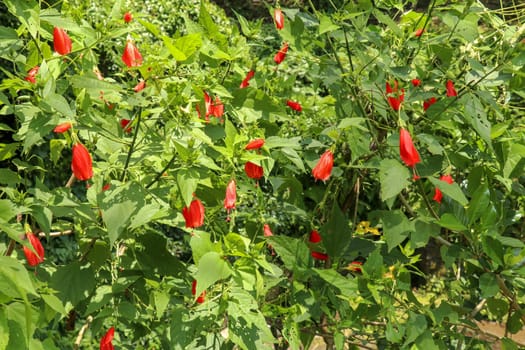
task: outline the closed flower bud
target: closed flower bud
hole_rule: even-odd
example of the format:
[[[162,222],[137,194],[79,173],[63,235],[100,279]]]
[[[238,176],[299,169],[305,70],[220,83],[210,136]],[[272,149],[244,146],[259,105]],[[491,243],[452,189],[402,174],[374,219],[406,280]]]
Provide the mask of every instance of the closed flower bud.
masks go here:
[[[70,129],[72,127],[72,123],[70,122],[65,122],[56,126],[53,130],[56,133],[63,133]]]
[[[114,350],[114,345],[113,347],[112,341],[114,337],[114,331],[115,331],[114,327],[111,327],[106,333],[101,340],[100,345],[100,350]]]
[[[283,29],[284,25],[284,16],[280,8],[275,8],[274,13],[274,19],[276,27],[279,30]]]
[[[312,251],[311,254],[312,257],[317,260],[325,261],[329,258],[327,254],[315,251]]]
[[[146,86],[146,82],[143,80],[141,80],[133,89],[134,91],[138,93],[139,92],[143,90]]]
[[[249,161],[245,164],[245,172],[247,176],[253,179],[258,180],[262,177],[264,172],[262,167],[256,164]]]
[[[72,49],[72,43],[70,38],[65,31],[61,28],[55,27],[53,33],[53,38],[54,50],[61,55],[66,55],[70,53]]]
[[[273,234],[268,224],[264,224],[263,229],[264,238],[265,237],[269,237],[273,236]]]
[[[318,231],[316,230],[312,230],[310,234],[309,241],[311,243],[317,243],[321,242],[322,239]]]
[[[394,87],[392,87],[387,81],[386,86],[386,91],[388,102],[394,111],[399,111],[401,107],[401,105],[404,100],[404,93],[405,93],[404,89],[399,89],[397,79],[394,83]]]
[[[245,146],[245,150],[250,150],[259,149],[264,145],[265,141],[264,139],[260,138],[259,139],[255,139],[251,141]]]
[[[196,228],[202,226],[204,222],[205,213],[205,209],[202,203],[199,199],[195,199],[191,202],[189,207],[184,207],[182,212],[186,223],[186,228]]]
[[[228,211],[235,208],[236,198],[236,185],[235,180],[232,179],[228,184],[226,188],[226,192],[224,202],[224,208],[228,210]]]
[[[123,17],[124,22],[129,23],[132,21],[133,17],[131,13],[130,12],[126,12]]]
[[[36,235],[31,232],[26,232],[26,236],[29,241],[35,252],[34,252],[29,248],[25,246],[23,248],[24,253],[26,257],[27,261],[30,266],[36,266],[44,261],[44,249],[39,239]]]
[[[122,61],[129,67],[137,67],[142,65],[143,60],[142,56],[137,48],[133,43],[131,40],[128,40],[125,47],[122,57]]]
[[[71,168],[75,177],[81,181],[90,179],[93,175],[92,163],[92,159],[88,151],[84,145],[80,143],[73,144],[72,153],[72,159]]]
[[[421,162],[419,154],[414,145],[410,133],[406,129],[402,128],[400,132],[399,144],[400,156],[402,160],[406,165],[410,167],[414,167],[417,163]]]
[[[331,176],[331,172],[333,167],[333,153],[328,149],[321,157],[318,162],[316,166],[312,169],[312,173],[313,177],[317,180],[326,181]]]
[[[302,107],[300,103],[289,100],[287,100],[287,106],[294,110],[298,112],[300,112],[302,111]]]
[[[434,96],[423,102],[423,108],[425,112],[431,105],[433,105],[436,101],[437,103],[437,99]]]
[[[289,47],[288,43],[284,43],[283,47],[278,51],[274,57],[274,61],[276,64],[280,64],[285,58]]]
[[[446,84],[446,96],[449,97],[453,97],[457,96],[457,92],[454,87],[454,84],[452,80],[448,80]]]
[[[245,88],[249,86],[249,80],[254,77],[255,72],[254,70],[250,70],[247,74],[243,81],[241,82],[240,87],[241,88]]]

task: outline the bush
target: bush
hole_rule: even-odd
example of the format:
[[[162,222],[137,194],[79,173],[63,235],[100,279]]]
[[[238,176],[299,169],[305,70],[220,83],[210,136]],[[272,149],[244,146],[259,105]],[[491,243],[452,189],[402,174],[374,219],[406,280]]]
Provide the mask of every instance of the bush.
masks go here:
[[[2,120],[0,225],[5,253],[1,260],[0,349],[95,348],[102,338],[111,341],[114,326],[114,344],[120,349],[225,348],[304,348],[320,335],[329,348],[372,346],[391,349],[448,348],[484,348],[488,338],[476,330],[476,319],[503,320],[509,333],[517,332],[525,321],[523,293],[524,136],[523,131],[523,25],[502,19],[477,3],[435,1],[426,13],[401,10],[408,4],[400,1],[351,2],[326,12],[282,7],[286,24],[279,32],[272,23],[247,21],[240,13],[232,20],[210,3],[163,1],[145,4],[143,12],[135,12],[139,3],[63,2],[60,8],[40,8],[36,2],[6,1],[7,7],[20,23],[18,28],[2,27],[2,57],[12,68],[0,86]],[[41,237],[46,259],[35,267],[26,264],[24,257],[39,252],[27,239],[29,231]],[[52,44],[68,52],[68,38],[54,39],[54,27],[65,28],[73,43],[71,52],[59,56]],[[517,349],[517,344],[505,337],[504,346]],[[125,24],[124,12],[131,11],[133,19]]]

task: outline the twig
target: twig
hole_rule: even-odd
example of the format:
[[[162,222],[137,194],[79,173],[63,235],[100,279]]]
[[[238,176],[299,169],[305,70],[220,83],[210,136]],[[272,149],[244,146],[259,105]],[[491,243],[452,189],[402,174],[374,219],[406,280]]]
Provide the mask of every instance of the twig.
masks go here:
[[[504,296],[508,298],[511,303],[512,307],[517,311],[519,312],[522,323],[525,323],[525,315],[522,310],[522,309],[516,300],[516,298],[514,294],[509,290],[505,284],[505,282],[501,276],[496,274],[496,278],[501,291]]]
[[[130,148],[128,152],[126,160],[122,174],[120,180],[122,182],[124,181],[129,165],[130,160],[133,152],[139,130],[140,125],[141,121],[142,108],[139,108],[137,119],[137,123]]]
[[[77,350],[78,350],[83,337],[85,332],[89,327],[93,320],[93,318],[91,315],[87,317],[86,324],[84,324],[80,330],[78,335],[74,343],[74,349]]]
[[[487,301],[486,299],[482,299],[471,312],[469,315],[473,318],[474,317],[479,313],[486,303]]]
[[[6,256],[10,256],[14,250],[16,243],[17,242],[13,239],[11,239],[8,246],[6,251],[4,255]]]
[[[74,231],[72,230],[64,230],[66,231],[61,231],[51,232],[48,234],[42,231],[38,233],[38,236],[41,237],[45,238],[46,237],[55,237],[67,235],[73,234]]]
[[[97,240],[97,238],[95,237],[93,237],[88,245],[88,246],[86,250],[82,255],[79,260],[79,262],[84,262]]]
[[[73,184],[75,180],[75,176],[73,173],[65,185],[66,188],[70,188]]]

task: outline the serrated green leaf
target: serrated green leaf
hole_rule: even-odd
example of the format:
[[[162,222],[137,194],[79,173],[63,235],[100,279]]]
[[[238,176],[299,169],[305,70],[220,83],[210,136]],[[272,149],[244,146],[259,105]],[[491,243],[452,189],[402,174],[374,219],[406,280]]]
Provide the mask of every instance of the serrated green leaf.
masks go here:
[[[110,242],[112,244],[117,240],[119,236],[128,224],[131,216],[137,208],[137,203],[130,200],[127,200],[121,203],[115,203],[107,209],[102,209],[102,216],[103,220],[106,225]]]
[[[231,270],[229,265],[221,254],[214,252],[208,252],[201,257],[198,264],[198,270],[195,278],[197,281],[196,293],[194,295],[199,296],[202,292],[221,279],[225,279],[231,275]]]
[[[405,188],[409,185],[410,172],[406,167],[396,160],[390,159],[383,159],[380,164],[379,176],[380,180],[381,188],[381,199],[385,201],[396,196]]]
[[[189,207],[193,199],[194,194],[197,188],[199,180],[199,173],[192,169],[180,169],[177,173],[177,184],[179,188],[181,195],[186,207]]]
[[[390,251],[397,246],[402,242],[408,237],[410,233],[414,232],[414,223],[408,220],[404,213],[398,210],[394,211],[386,211],[382,212],[381,219],[383,225],[384,237],[388,247],[388,251]]]
[[[454,215],[449,213],[446,213],[442,215],[440,219],[437,223],[441,226],[445,228],[449,229],[453,231],[462,231],[467,230],[467,227],[460,222]]]
[[[322,14],[320,16],[319,31],[319,35],[325,34],[325,33],[334,31],[339,29],[339,26],[334,24],[329,16]]]

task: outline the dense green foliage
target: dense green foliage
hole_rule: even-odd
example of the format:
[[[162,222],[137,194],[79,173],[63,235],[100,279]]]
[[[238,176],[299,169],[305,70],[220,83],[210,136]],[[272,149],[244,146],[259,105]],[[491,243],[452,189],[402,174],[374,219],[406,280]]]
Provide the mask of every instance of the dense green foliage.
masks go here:
[[[0,53],[4,78],[0,85],[0,269],[0,349],[95,349],[108,329],[115,326],[116,349],[301,349],[319,335],[330,348],[373,346],[384,349],[484,349],[494,339],[477,331],[476,319],[501,320],[512,334],[525,324],[525,122],[523,117],[525,78],[525,7],[516,6],[503,13],[491,11],[474,1],[432,1],[425,14],[411,9],[415,1],[389,0],[327,1],[321,12],[311,1],[306,8],[283,7],[285,27],[278,31],[271,20],[274,8],[267,8],[268,20],[249,21],[238,12],[233,19],[208,1],[92,1],[68,0],[45,6],[33,1],[3,0],[12,17],[0,27]],[[92,157],[93,176],[85,182],[71,175],[72,148],[83,143]],[[35,267],[28,265],[23,248],[32,249],[24,232],[41,235],[46,260]],[[421,160],[412,169],[400,153],[400,129],[409,131]],[[198,198],[205,207],[204,224],[188,228],[182,211]],[[323,182],[312,177],[312,170],[328,149],[334,154],[331,176]],[[66,56],[53,52],[54,27],[65,28],[74,45]],[[142,64],[129,68],[122,60],[125,45],[132,42],[143,56]],[[226,186],[233,179],[236,185],[235,209],[224,209]],[[265,175],[257,182],[244,172],[247,161],[262,166]],[[260,137],[266,141],[261,149],[245,150],[247,143]],[[289,50],[280,65],[273,59],[286,42]],[[70,130],[58,134],[52,129],[65,122],[73,123]],[[245,88],[239,86],[251,69],[256,73]],[[502,339],[504,349],[518,349],[512,339]],[[289,100],[301,104],[301,111],[286,106]],[[432,199],[438,188],[442,194],[441,204]],[[313,230],[320,232],[320,243],[309,236]],[[127,10],[134,16],[128,24],[122,18]],[[440,181],[441,175],[451,175],[452,183]],[[142,79],[147,83],[143,91],[135,87]],[[313,258],[326,253],[327,260]]]

